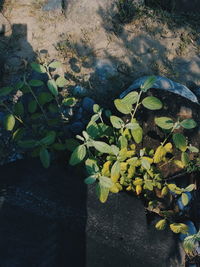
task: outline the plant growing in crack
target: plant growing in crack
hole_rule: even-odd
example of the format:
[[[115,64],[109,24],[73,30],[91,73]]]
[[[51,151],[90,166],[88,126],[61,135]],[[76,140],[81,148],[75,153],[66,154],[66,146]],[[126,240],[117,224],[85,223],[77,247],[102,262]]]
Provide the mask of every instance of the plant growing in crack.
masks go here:
[[[117,110],[123,114],[122,118],[115,115],[112,115],[110,111],[102,109],[99,105],[95,104],[93,108],[95,113],[92,117],[85,131],[82,132],[82,136],[78,135],[77,139],[83,143],[73,148],[73,152],[70,159],[70,164],[74,166],[84,160],[88,176],[85,180],[85,184],[95,184],[98,198],[102,203],[106,202],[110,193],[118,193],[123,190],[131,192],[140,197],[144,201],[145,207],[148,211],[158,214],[160,218],[156,225],[157,230],[164,230],[169,224],[169,228],[175,233],[187,233],[188,229],[187,225],[183,222],[184,218],[180,218],[177,201],[180,197],[184,207],[189,204],[188,192],[195,190],[195,184],[190,184],[182,189],[164,175],[162,167],[170,163],[179,168],[187,170],[189,167],[194,154],[198,155],[199,149],[189,144],[187,139],[181,130],[194,129],[198,124],[192,119],[188,119],[180,120],[179,118],[175,121],[169,117],[155,117],[154,121],[157,126],[165,132],[165,137],[156,148],[150,147],[143,147],[141,142],[145,139],[144,130],[138,120],[138,113],[141,107],[152,111],[162,109],[163,105],[162,101],[156,97],[152,96],[144,96],[153,85],[156,77],[150,76],[140,88],[139,92],[135,91],[131,92],[122,99],[118,99],[114,100],[114,104]]]

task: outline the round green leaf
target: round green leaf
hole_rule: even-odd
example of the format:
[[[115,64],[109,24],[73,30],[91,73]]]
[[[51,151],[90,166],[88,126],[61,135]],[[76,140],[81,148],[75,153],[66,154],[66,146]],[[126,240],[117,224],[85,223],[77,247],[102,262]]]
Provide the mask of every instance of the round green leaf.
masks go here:
[[[110,120],[114,128],[119,129],[121,129],[123,127],[124,123],[122,119],[116,116],[110,116]]]
[[[71,156],[69,163],[73,166],[79,163],[85,158],[86,154],[86,149],[85,145],[79,145],[74,151]]]
[[[98,113],[100,110],[101,109],[99,105],[98,104],[94,104],[93,107],[93,109],[94,113]]]
[[[31,140],[19,141],[18,144],[20,147],[25,148],[34,148],[38,144],[36,140],[32,139]]]
[[[46,71],[45,67],[40,64],[36,63],[31,63],[31,65],[32,69],[36,71],[37,72],[42,73],[46,73]]]
[[[186,167],[188,165],[190,161],[189,156],[186,152],[182,152],[181,156],[181,160]]]
[[[138,100],[138,96],[139,96],[138,92],[134,91],[132,92],[131,92],[128,94],[122,99],[121,98],[122,103],[129,105],[131,105],[135,104]]]
[[[3,96],[9,95],[14,89],[15,88],[9,87],[4,87],[0,89],[0,97]]]
[[[49,168],[50,164],[50,156],[48,150],[46,148],[42,148],[40,151],[40,159],[44,168]]]
[[[197,125],[197,123],[192,119],[187,119],[183,120],[180,124],[183,128],[188,129],[192,129],[196,127]]]
[[[191,151],[189,152],[195,153],[199,153],[199,149],[197,147],[193,146],[189,145],[191,146],[188,146],[188,149]]]
[[[105,203],[107,201],[109,193],[109,188],[102,186],[99,182],[96,186],[96,192],[99,199],[101,203]]]
[[[48,80],[47,85],[51,93],[55,96],[59,95],[58,94],[58,90],[55,80],[51,79],[52,80]]]
[[[67,80],[63,77],[58,77],[56,80],[56,85],[61,88],[67,85]]]
[[[117,176],[120,172],[120,162],[118,161],[116,161],[113,165],[111,169],[111,176]]]
[[[24,114],[24,107],[22,103],[23,102],[17,102],[14,106],[14,112],[16,116],[23,116]]]
[[[163,129],[169,130],[173,128],[174,124],[172,119],[168,117],[157,117],[159,118],[155,118],[155,121],[156,125]]]
[[[37,102],[34,100],[33,100],[29,102],[28,105],[28,110],[30,113],[34,113],[37,109]]]
[[[144,98],[142,102],[143,106],[148,109],[153,110],[157,110],[161,109],[163,105],[161,101],[157,98],[152,96],[147,96],[149,97]]]
[[[37,87],[44,85],[43,81],[39,80],[31,80],[28,82],[30,86]]]
[[[195,184],[191,184],[185,188],[185,192],[190,192],[194,190],[195,186]]]
[[[12,114],[8,114],[5,118],[4,121],[4,125],[6,130],[8,131],[12,131],[15,125],[15,118]]]
[[[38,100],[41,106],[42,105],[43,105],[52,101],[53,97],[50,93],[45,92],[41,92],[38,96]]]
[[[46,145],[50,145],[54,143],[55,141],[56,136],[56,132],[54,131],[49,131],[46,136],[39,141],[41,143],[39,144]]]
[[[115,107],[116,105],[117,110],[124,114],[130,114],[132,109],[132,105],[130,104],[124,103],[121,99],[117,99],[114,101]]]
[[[92,175],[88,177],[84,180],[85,184],[89,185],[90,184],[94,184],[95,183],[97,178],[96,179],[96,175]]]
[[[135,142],[138,144],[142,142],[143,136],[143,129],[139,126],[138,128],[131,130],[131,133],[133,137]]]
[[[187,148],[187,141],[184,135],[180,133],[175,133],[177,134],[173,134],[173,141],[176,147],[177,148],[181,150],[183,152],[185,152]]]

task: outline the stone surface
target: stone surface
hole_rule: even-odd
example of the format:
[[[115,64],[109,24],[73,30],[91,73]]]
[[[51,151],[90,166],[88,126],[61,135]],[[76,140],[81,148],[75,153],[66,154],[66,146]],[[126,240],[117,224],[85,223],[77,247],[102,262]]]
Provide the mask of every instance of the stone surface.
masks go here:
[[[82,108],[86,111],[91,114],[93,113],[93,106],[95,103],[96,102],[92,99],[88,97],[85,97],[82,102]]]
[[[48,2],[43,6],[43,10],[46,11],[62,11],[62,0],[48,0]]]
[[[146,266],[153,267],[157,266],[162,267],[176,266],[180,267],[180,263],[174,259],[179,255],[176,249],[176,243],[171,232],[162,232],[156,231],[153,225],[148,225],[141,201],[125,193],[110,196],[107,204],[102,204],[98,201],[93,186],[86,187],[83,182],[83,178],[78,168],[70,168],[66,164],[53,163],[49,170],[44,169],[37,160],[23,160],[0,167],[1,177],[0,181],[5,194],[1,198],[0,221],[0,231],[1,237],[0,241],[1,261],[2,266],[7,267],[17,266],[22,267],[33,266],[64,267],[68,266],[73,267],[142,267]]]
[[[184,97],[192,101],[193,102],[198,103],[198,100],[194,93],[191,91],[185,86],[181,84],[174,82],[171,80],[167,78],[159,76],[156,76],[157,80],[156,81],[152,87],[153,88],[159,89],[166,90],[170,92],[175,93]],[[120,96],[122,98],[131,91],[139,88],[143,84],[147,77],[145,76],[143,77],[142,77],[133,82],[133,83],[128,89],[123,92]]]

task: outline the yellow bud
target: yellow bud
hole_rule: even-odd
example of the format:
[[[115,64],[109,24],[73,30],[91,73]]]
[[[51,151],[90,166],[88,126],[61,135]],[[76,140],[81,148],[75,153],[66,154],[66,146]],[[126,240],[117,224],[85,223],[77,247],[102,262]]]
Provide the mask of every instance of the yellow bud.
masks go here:
[[[129,150],[131,151],[127,151],[126,156],[127,154],[127,158],[129,158],[133,156],[134,154],[135,156],[135,150]]]
[[[164,230],[166,226],[166,221],[167,220],[163,219],[159,221],[158,221],[155,226],[157,230]]]
[[[130,179],[134,176],[135,172],[135,166],[133,165],[131,165],[128,170],[128,173],[127,178]]]
[[[164,147],[165,149],[168,153],[172,153],[173,149],[172,151],[172,144],[171,143],[167,143]]]
[[[142,186],[141,185],[137,185],[136,188],[136,194],[139,195],[140,195],[140,194],[142,191]]]
[[[136,149],[136,145],[135,144],[131,144],[130,146],[131,150],[135,150]]]
[[[117,188],[118,186],[119,191],[120,191],[124,188],[118,183],[116,183]]]
[[[121,161],[120,166],[121,171],[125,172],[127,169],[128,163],[126,162],[122,162]]]
[[[119,189],[115,183],[110,189],[110,192],[114,193],[118,193],[119,191]]]
[[[130,191],[132,188],[133,187],[129,186],[126,188],[126,191]]]
[[[162,161],[165,156],[167,152],[165,148],[164,148],[161,144],[156,150],[153,160],[154,160],[154,163],[158,163]]]
[[[136,178],[133,183],[135,186],[140,185],[144,184],[143,183],[143,179],[139,178]]]
[[[108,177],[110,176],[110,169],[111,161],[106,161],[103,166],[102,171],[102,175]]]

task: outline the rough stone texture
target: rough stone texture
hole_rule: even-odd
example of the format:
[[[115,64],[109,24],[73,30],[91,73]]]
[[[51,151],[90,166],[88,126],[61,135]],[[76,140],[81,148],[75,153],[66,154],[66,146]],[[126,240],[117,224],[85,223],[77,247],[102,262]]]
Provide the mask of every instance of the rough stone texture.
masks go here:
[[[43,10],[46,11],[62,11],[62,0],[50,0],[43,6]]]
[[[139,200],[127,194],[111,195],[107,203],[103,205],[97,200],[94,188],[87,189],[77,168],[75,170],[60,164],[55,164],[48,170],[43,169],[38,161],[30,160],[22,160],[0,168],[1,176],[1,184],[4,189],[4,195],[1,199],[0,220],[0,240],[1,262],[2,266],[7,267],[17,266],[22,267],[32,266],[65,267],[103,267],[139,267],[150,266],[169,267],[182,266],[174,259],[178,257],[177,245],[171,232],[157,232],[153,225],[148,225],[142,204]]]
[[[155,88],[169,91],[170,92],[175,93],[184,97],[192,101],[193,102],[198,103],[198,100],[195,94],[185,86],[170,80],[170,79],[164,77],[158,76],[156,76],[156,80],[152,88]],[[144,82],[147,77],[142,77],[133,82],[133,83],[128,89],[123,92],[120,96],[122,98],[131,91],[139,88]]]

